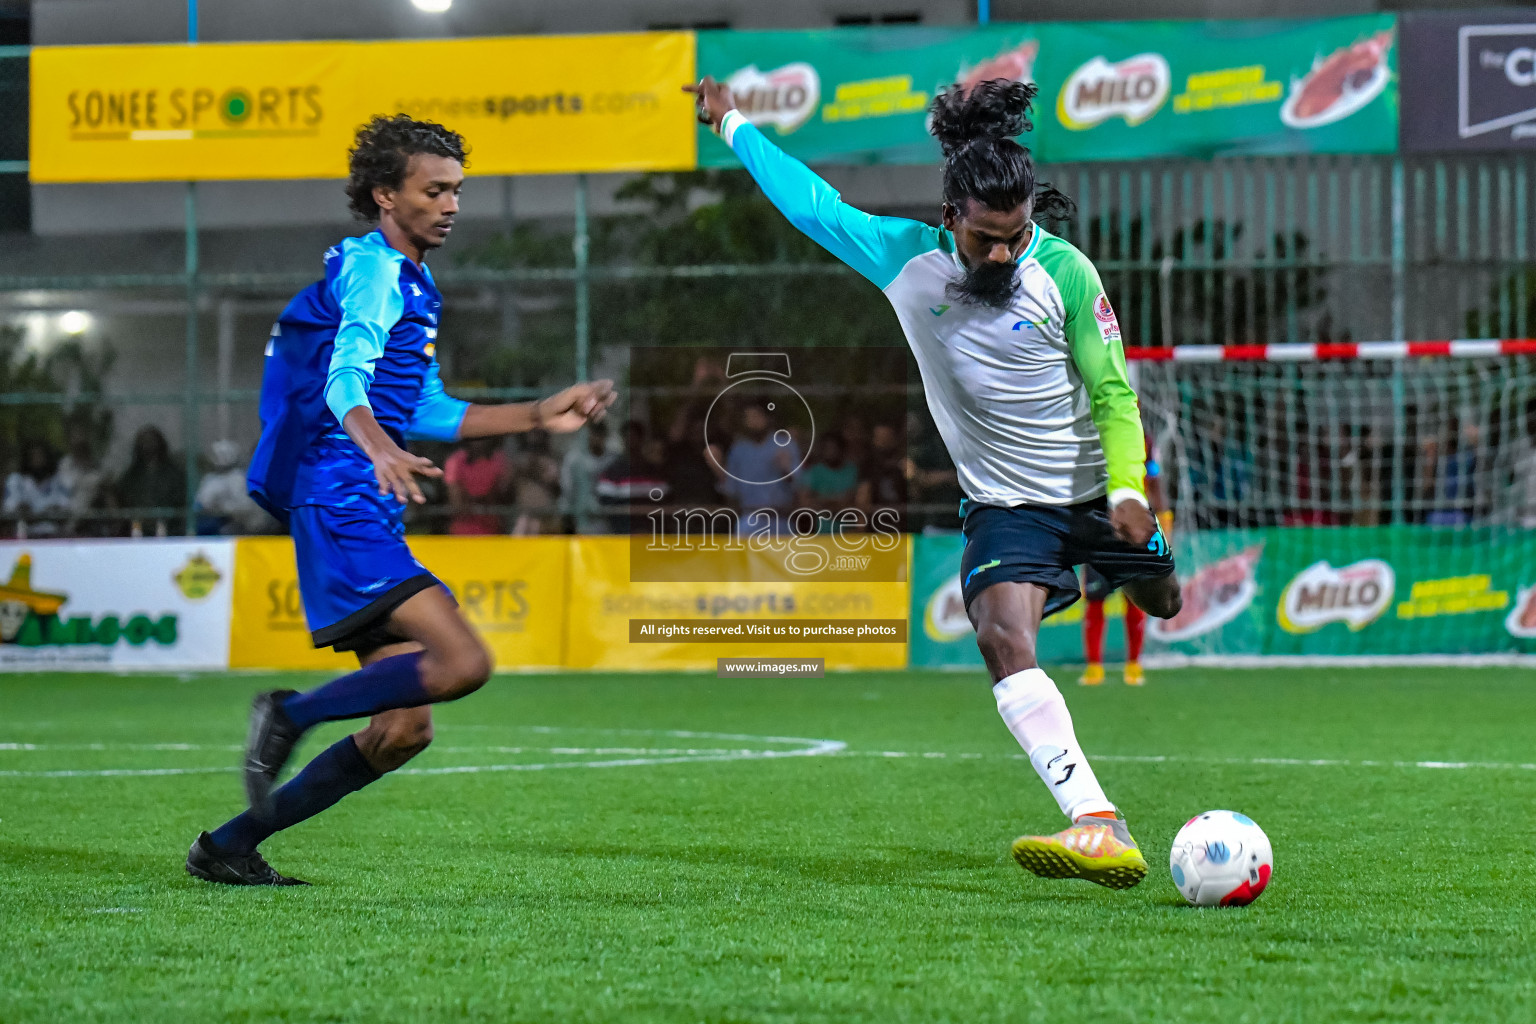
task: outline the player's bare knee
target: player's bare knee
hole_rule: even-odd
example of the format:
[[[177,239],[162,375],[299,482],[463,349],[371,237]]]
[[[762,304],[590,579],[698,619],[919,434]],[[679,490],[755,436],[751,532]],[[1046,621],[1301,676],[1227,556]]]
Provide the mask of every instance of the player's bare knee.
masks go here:
[[[429,689],[440,699],[450,700],[460,698],[476,691],[488,681],[494,669],[494,659],[483,643],[477,640],[474,644],[467,644],[449,651],[436,652],[423,674]]]
[[[1031,639],[1021,630],[996,622],[983,622],[977,632],[978,647],[986,663],[999,677],[1037,666],[1035,646]]]
[[[1141,607],[1148,614],[1161,619],[1170,619],[1178,615],[1182,608],[1182,598],[1180,588],[1175,585],[1149,595],[1147,603]]]

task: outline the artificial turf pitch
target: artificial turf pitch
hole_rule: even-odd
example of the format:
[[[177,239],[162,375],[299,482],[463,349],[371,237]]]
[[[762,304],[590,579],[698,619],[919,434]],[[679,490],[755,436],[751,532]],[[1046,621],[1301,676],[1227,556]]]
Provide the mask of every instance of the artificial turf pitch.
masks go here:
[[[1536,678],[1516,669],[1157,671],[1147,689],[1063,687],[1101,781],[1126,812],[1153,870],[1141,887],[1123,892],[1023,875],[1007,854],[1016,833],[1059,828],[1058,812],[1000,722],[979,674],[884,673],[777,682],[678,675],[505,676],[438,715],[437,743],[413,764],[424,773],[391,777],[263,846],[277,869],[313,881],[313,888],[241,891],[194,881],[181,867],[188,843],[239,807],[238,753],[250,693],[296,677],[0,675],[0,1022],[31,1021],[1214,1021],[1524,1021],[1536,1019],[1536,834]],[[1168,842],[1189,815],[1218,806],[1246,811],[1271,835],[1277,864],[1270,889],[1248,909],[1189,909],[1168,879]],[[304,745],[302,758],[343,731],[332,725]]]

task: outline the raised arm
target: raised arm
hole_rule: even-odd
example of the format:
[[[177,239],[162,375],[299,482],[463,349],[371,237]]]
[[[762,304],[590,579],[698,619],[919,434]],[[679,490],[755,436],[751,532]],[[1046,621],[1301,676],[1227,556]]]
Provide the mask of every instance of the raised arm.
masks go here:
[[[838,192],[806,166],[777,147],[737,109],[728,88],[707,76],[698,84],[684,88],[699,97],[700,120],[710,124],[726,144],[730,146],[768,198],[794,226],[883,290],[910,259],[940,245],[940,230],[912,219],[872,216],[843,202]]]

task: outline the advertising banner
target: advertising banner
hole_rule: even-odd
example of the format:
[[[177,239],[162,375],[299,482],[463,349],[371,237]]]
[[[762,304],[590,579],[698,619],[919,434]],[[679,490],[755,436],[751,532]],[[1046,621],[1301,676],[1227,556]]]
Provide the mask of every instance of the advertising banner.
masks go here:
[[[909,590],[905,582],[820,583],[630,582],[630,539],[620,536],[570,538],[572,587],[568,614],[566,664],[570,668],[643,669],[715,669],[717,658],[768,653],[775,658],[825,658],[825,668],[901,668],[908,662],[905,630],[889,634],[899,640],[867,642],[850,621],[886,630],[891,620],[905,620]],[[711,620],[728,629],[740,629],[741,641],[655,640],[655,623],[688,624],[692,634],[698,620]],[[790,624],[826,630],[826,637],[800,642],[753,640],[751,631]],[[653,626],[644,639],[637,633],[647,625]],[[646,620],[632,633],[631,620]]]
[[[975,634],[964,607],[959,572],[964,539],[959,533],[915,536],[912,574],[911,639],[911,663],[913,667],[984,668],[984,663],[976,645]],[[1084,605],[1082,600],[1043,622],[1038,637],[1037,657],[1043,665],[1080,664],[1084,661],[1083,634]],[[1123,627],[1124,598],[1116,592],[1105,604],[1106,618],[1110,623],[1105,633],[1104,656],[1107,662],[1122,661],[1125,651]]]
[[[511,174],[688,169],[696,163],[691,99],[678,88],[695,77],[692,34],[658,33],[410,41],[40,47],[31,54],[31,179],[38,182],[331,178],[345,177],[348,149],[356,128],[376,114],[406,113],[442,123],[466,136],[472,174]]]
[[[850,164],[897,164],[938,163],[941,153],[926,129],[926,109],[936,93],[950,83],[1004,77],[1030,82],[1040,42],[1035,27],[1015,24],[970,28],[900,26],[812,31],[707,31],[698,33],[698,71],[728,83],[742,113],[789,153],[804,161]],[[701,166],[740,166],[730,150],[701,125],[698,153]]]
[[[1506,8],[1455,12],[1405,13],[1400,22],[1402,57],[1402,149],[1407,152],[1536,149],[1536,13]]]
[[[0,542],[0,671],[138,669],[223,669],[227,664],[235,544],[225,539],[172,540]]]
[[[1053,162],[1184,156],[1317,152],[1387,153],[1397,145],[1396,36],[1394,15],[1382,14],[1309,21],[1250,21],[1063,23],[1040,27],[1041,50],[1034,75],[1041,85],[1038,146],[1043,159]]]
[[[1221,530],[1174,538],[1184,597],[1183,611],[1171,621],[1148,620],[1148,649],[1193,655],[1249,656],[1270,655],[1374,656],[1536,653],[1536,533],[1488,528],[1443,529],[1399,526],[1304,529]]]
[[[413,536],[410,547],[421,562],[450,588],[467,617],[488,643],[500,669],[549,668],[562,665],[567,578],[567,538],[560,537],[459,538]],[[346,670],[356,666],[356,657],[313,648],[298,589],[293,543],[287,537],[262,537],[237,540],[232,633],[229,639],[229,663],[235,668]]]

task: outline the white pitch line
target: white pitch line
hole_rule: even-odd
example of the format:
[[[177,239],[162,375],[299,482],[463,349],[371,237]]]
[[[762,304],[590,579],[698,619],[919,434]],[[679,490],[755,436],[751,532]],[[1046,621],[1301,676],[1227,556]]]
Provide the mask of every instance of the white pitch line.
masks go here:
[[[608,754],[650,755],[611,760],[453,766],[400,769],[395,775],[438,775],[547,770],[570,768],[603,768],[826,756],[841,753],[848,746],[842,741],[797,737],[759,736],[674,730],[627,730],[581,730],[609,734],[647,735],[684,739],[710,739],[798,745],[790,750],[705,748],[467,747],[439,748],[440,752],[514,753],[537,752],[563,756],[590,756]],[[237,772],[236,766],[197,768],[21,770],[0,770],[0,778],[146,777]],[[193,745],[124,745],[115,747],[105,744],[60,745],[9,743],[0,745],[0,750],[32,752],[57,750],[160,749],[198,749]],[[544,734],[566,731],[556,727],[529,727],[532,731]],[[218,747],[209,749],[242,749]]]
[[[213,750],[222,751],[238,751],[244,748],[238,745],[215,745],[184,743],[155,743],[145,744],[123,743],[47,744],[9,742],[0,744],[0,751],[189,751]]]
[[[880,750],[850,750],[843,741],[790,737],[756,737],[747,735],[645,730],[590,730],[598,732],[690,738],[706,738],[802,744],[799,748],[786,750],[703,748],[590,747],[436,747],[439,753],[544,753],[559,756],[584,756],[631,754],[636,756],[596,761],[570,761],[468,765],[402,769],[394,774],[423,776],[553,770],[575,768],[600,768],[836,756],[936,760],[1028,760],[1024,753],[990,754],[970,752]],[[1255,767],[1319,767],[1454,770],[1536,771],[1536,763],[1506,762],[1257,757],[1245,758],[1186,755],[1132,755],[1096,754],[1090,760],[1109,763],[1225,765]],[[235,766],[211,767],[123,769],[0,770],[1,778],[150,777],[237,772]],[[234,750],[238,747],[179,744],[129,745],[41,745],[12,743],[0,745],[0,750],[15,751],[144,749],[163,750],[203,749]],[[532,727],[532,731],[545,733],[563,731],[553,727]]]
[[[1158,764],[1198,763],[1203,764],[1245,766],[1360,767],[1416,768],[1423,769],[1536,771],[1536,763],[1420,760],[1314,759],[1264,757],[1250,758],[1232,758],[1174,755],[1120,755],[1090,754],[1089,761]],[[846,756],[863,756],[892,759],[909,758],[944,759],[990,759],[1029,760],[1023,753],[991,754],[943,752],[879,751],[848,750],[841,752]]]

